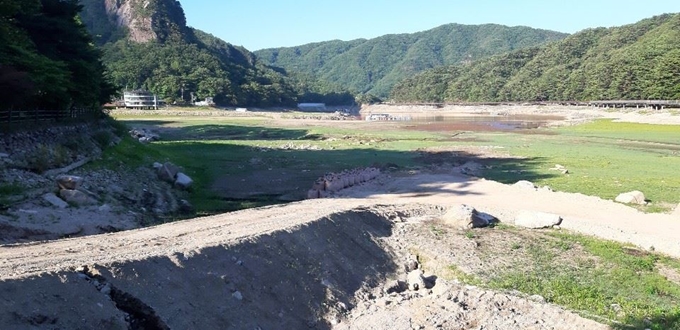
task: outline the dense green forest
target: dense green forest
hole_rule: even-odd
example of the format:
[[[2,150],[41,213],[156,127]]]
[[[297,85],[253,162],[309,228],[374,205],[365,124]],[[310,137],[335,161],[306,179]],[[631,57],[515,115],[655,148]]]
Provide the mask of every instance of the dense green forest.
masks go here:
[[[184,103],[212,96],[219,105],[266,106],[294,105],[299,102],[324,102],[330,104],[353,104],[354,96],[336,84],[321,82],[309,75],[290,74],[281,69],[268,66],[257,60],[256,56],[244,48],[234,46],[202,31],[187,27],[183,10],[179,2],[172,0],[153,0],[146,2],[131,0],[126,5],[132,5],[128,19],[151,18],[154,39],[147,42],[136,42],[127,37],[133,28],[139,30],[138,26],[118,26],[116,20],[120,18],[103,4],[105,0],[81,0],[85,7],[82,16],[83,21],[94,36],[104,53],[103,60],[115,85],[121,89],[147,89],[159,95],[169,103]]]
[[[398,82],[415,74],[431,68],[474,61],[493,55],[534,46],[565,38],[567,34],[524,27],[510,27],[492,24],[472,25],[448,24],[427,31],[410,34],[398,34],[388,35],[368,40],[362,39],[350,41],[333,41],[314,43],[296,47],[258,50],[254,53],[267,64],[281,67],[287,70],[311,74],[323,80],[339,83],[357,92],[370,94],[383,98],[388,96],[393,86]]]
[[[102,102],[106,102],[114,91],[105,76],[104,67],[100,60],[101,53],[92,45],[92,40],[83,25],[77,18],[81,8],[77,0],[1,0],[0,5],[0,97],[4,100],[0,104],[0,111],[15,109],[31,109],[64,110],[76,108],[98,109]]]
[[[523,101],[635,99],[680,99],[680,14],[667,14],[643,20],[635,24],[612,28],[600,28],[584,30],[565,39],[542,47],[521,50],[477,61],[471,64],[443,67],[427,71],[397,84],[391,94],[391,99],[398,102]]]

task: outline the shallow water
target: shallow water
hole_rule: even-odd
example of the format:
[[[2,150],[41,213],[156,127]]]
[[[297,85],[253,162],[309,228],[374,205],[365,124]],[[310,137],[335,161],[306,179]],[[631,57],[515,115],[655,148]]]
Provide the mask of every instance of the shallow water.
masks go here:
[[[550,122],[565,119],[558,116],[524,115],[511,115],[509,116],[446,116],[414,117],[409,122],[409,128],[421,130],[434,131],[469,130],[478,131],[501,131],[524,130],[534,129],[547,126]]]

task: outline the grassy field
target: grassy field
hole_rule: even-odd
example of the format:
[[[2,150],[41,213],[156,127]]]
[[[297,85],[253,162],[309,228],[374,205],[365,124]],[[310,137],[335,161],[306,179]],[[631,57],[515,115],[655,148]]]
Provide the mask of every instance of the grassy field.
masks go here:
[[[224,182],[229,179],[267,177],[267,171],[277,170],[293,177],[289,183],[298,199],[314,179],[328,172],[373,165],[401,168],[425,167],[440,163],[455,163],[464,158],[475,160],[476,155],[464,152],[437,154],[424,151],[467,149],[492,145],[505,156],[480,159],[487,167],[484,177],[506,183],[527,180],[562,191],[583,193],[613,200],[619,193],[634,190],[643,191],[651,204],[640,209],[649,212],[666,212],[680,202],[680,176],[676,169],[680,168],[680,127],[599,121],[579,126],[538,130],[536,134],[519,134],[510,132],[467,132],[458,136],[455,132],[436,132],[413,129],[401,129],[393,124],[382,127],[361,122],[338,125],[317,125],[312,121],[283,121],[260,117],[255,118],[223,117],[214,118],[188,117],[118,118],[131,126],[151,126],[162,130],[163,140],[149,147],[156,160],[167,159],[182,165],[196,180],[199,187],[193,201],[199,210],[207,214],[279,202],[280,192],[232,196],[224,192],[209,191],[216,181]],[[565,166],[570,172],[567,176],[550,169],[557,164]],[[133,146],[123,146],[114,152],[123,152]],[[248,182],[232,182],[247,188]],[[144,154],[133,150],[130,156]]]

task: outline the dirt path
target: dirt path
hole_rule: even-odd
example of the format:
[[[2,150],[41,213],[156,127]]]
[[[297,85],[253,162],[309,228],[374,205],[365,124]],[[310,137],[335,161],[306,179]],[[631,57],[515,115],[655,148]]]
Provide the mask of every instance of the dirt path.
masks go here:
[[[452,173],[450,174],[418,174],[407,176],[396,177],[343,191],[342,195],[348,198],[359,198],[365,200],[372,200],[378,203],[418,202],[448,205],[459,203],[471,205],[479,210],[493,215],[503,222],[514,223],[514,218],[520,210],[539,211],[557,214],[563,218],[562,228],[607,239],[630,243],[646,249],[651,249],[680,258],[680,216],[665,214],[646,214],[629,206],[596,197],[573,193],[555,192],[538,189],[525,189],[488,180],[471,178]]]

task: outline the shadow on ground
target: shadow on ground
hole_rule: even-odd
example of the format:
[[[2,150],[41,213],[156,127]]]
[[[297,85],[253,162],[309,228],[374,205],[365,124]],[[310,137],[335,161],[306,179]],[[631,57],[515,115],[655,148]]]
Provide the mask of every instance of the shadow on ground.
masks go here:
[[[457,166],[469,163],[477,164],[479,168],[473,174],[506,183],[512,183],[522,180],[535,181],[557,175],[536,172],[544,160],[540,158],[493,157],[487,154],[477,154],[468,150],[441,151],[413,150],[393,150],[398,142],[389,143],[335,140],[328,139],[303,129],[272,128],[259,126],[215,125],[200,125],[181,128],[172,128],[172,132],[162,134],[163,142],[152,145],[185,167],[189,175],[204,176],[205,180],[198,183],[198,189],[210,189],[212,194],[193,201],[203,214],[212,214],[239,209],[238,200],[246,207],[282,203],[304,199],[315,180],[327,173],[372,166],[393,174],[406,173],[412,170],[446,172]],[[433,183],[412,187],[416,193],[431,194],[439,192],[458,193],[450,190],[444,191]]]
[[[0,281],[0,328],[17,329],[40,327],[71,329],[222,329],[330,329],[334,317],[353,307],[353,294],[365,287],[375,287],[397,271],[394,256],[377,242],[377,238],[392,236],[392,223],[383,216],[369,209],[358,209],[334,214],[293,229],[283,230],[252,238],[245,238],[232,244],[135,261],[124,261],[107,265],[87,265],[82,272],[68,271],[19,280]]]

